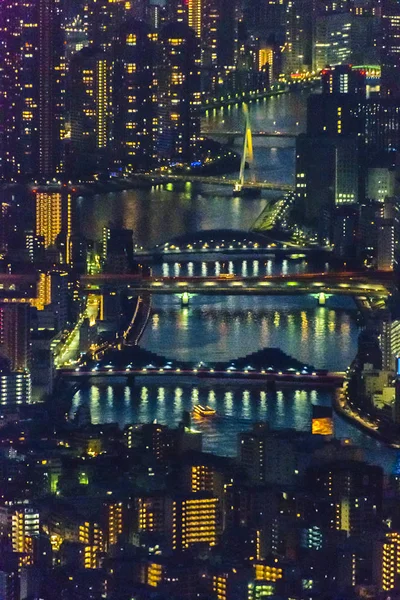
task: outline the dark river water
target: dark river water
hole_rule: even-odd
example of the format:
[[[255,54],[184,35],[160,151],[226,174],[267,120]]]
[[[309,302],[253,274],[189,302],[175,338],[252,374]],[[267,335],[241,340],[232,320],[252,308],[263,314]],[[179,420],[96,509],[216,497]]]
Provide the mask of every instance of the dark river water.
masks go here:
[[[332,370],[345,370],[356,353],[358,331],[355,307],[351,299],[330,297],[325,307],[318,307],[314,296],[285,297],[267,296],[199,296],[192,297],[188,308],[182,309],[178,296],[154,296],[153,311],[140,345],[167,357],[201,361],[237,358],[266,347],[277,347],[301,361]],[[122,426],[128,423],[157,420],[172,426],[177,425],[184,411],[199,403],[215,406],[218,414],[217,419],[195,425],[203,432],[203,449],[231,456],[236,454],[237,432],[249,429],[254,421],[268,420],[273,427],[309,430],[312,404],[330,405],[333,391],[326,389],[299,389],[291,387],[272,392],[257,384],[159,380],[154,378],[138,380],[130,387],[122,380],[111,379],[90,386],[74,395],[72,412],[83,402],[89,405],[93,422],[117,422]],[[210,229],[249,229],[260,213],[271,194],[265,193],[258,199],[232,198],[231,189],[221,186],[197,186],[184,184],[160,189],[127,191],[79,200],[81,232],[94,239],[101,239],[102,227],[110,222],[132,229],[137,245],[151,247],[181,234]],[[222,272],[250,275],[305,272],[308,267],[305,259],[299,261],[264,259],[229,260],[223,258],[214,260],[171,261],[158,267],[158,273],[165,275],[217,275]],[[306,97],[300,94],[267,99],[251,106],[252,130],[276,130],[289,133],[299,133],[304,130]],[[255,160],[246,176],[269,181],[291,183],[294,177],[294,149],[291,139],[255,138]],[[350,438],[365,449],[367,459],[391,469],[398,455],[335,417],[336,436]],[[238,130],[242,125],[241,108],[210,111],[203,121],[203,130]],[[238,150],[242,141],[236,140]]]

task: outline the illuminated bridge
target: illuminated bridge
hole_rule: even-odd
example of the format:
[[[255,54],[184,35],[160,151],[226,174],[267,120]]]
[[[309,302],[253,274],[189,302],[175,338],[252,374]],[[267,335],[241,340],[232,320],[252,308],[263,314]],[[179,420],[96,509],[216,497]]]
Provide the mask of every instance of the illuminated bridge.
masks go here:
[[[142,173],[135,173],[129,176],[132,179],[145,181],[149,181],[154,185],[163,185],[168,183],[181,182],[198,183],[202,184],[223,185],[233,188],[236,182],[236,179],[227,178],[223,176],[209,176],[195,175],[190,173],[186,174],[158,173],[160,174]],[[282,183],[273,183],[265,181],[246,181],[246,187],[262,190],[268,190],[288,192],[293,190],[295,186]]]
[[[298,135],[294,134],[276,131],[252,131],[252,138],[256,137],[281,138],[295,139]],[[202,135],[206,136],[215,137],[225,137],[234,138],[238,136],[243,137],[243,131],[235,130],[230,131],[218,130],[208,130],[206,131],[202,131]]]
[[[104,355],[100,360],[87,356],[82,358],[81,363],[77,366],[59,369],[58,373],[63,377],[84,381],[93,377],[126,377],[130,379],[138,377],[159,377],[237,380],[247,380],[261,381],[266,383],[306,385],[316,386],[323,385],[341,385],[345,373],[316,369],[311,365],[305,365],[277,348],[265,348],[243,357],[227,361],[210,363],[198,362],[189,362],[163,357],[139,346],[132,346],[116,350],[111,348],[105,351]]]
[[[393,277],[390,273],[374,271],[366,273],[348,272],[289,275],[244,277],[231,275],[223,275],[215,277],[186,277],[182,276],[174,277],[143,277],[139,275],[121,274],[82,275],[80,280],[82,288],[89,292],[105,288],[112,289],[128,288],[135,294],[149,293],[154,294],[178,294],[187,293],[212,295],[217,294],[242,295],[250,294],[269,295],[287,295],[318,294],[322,293],[357,296],[372,296],[385,298],[391,295],[394,285]]]

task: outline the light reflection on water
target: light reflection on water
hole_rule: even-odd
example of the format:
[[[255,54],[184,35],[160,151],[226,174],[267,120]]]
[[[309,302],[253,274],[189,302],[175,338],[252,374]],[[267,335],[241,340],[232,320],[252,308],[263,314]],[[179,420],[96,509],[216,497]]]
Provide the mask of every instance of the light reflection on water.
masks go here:
[[[217,410],[217,418],[200,421],[193,420],[194,427],[203,432],[203,450],[231,456],[236,454],[238,432],[250,429],[253,422],[267,421],[275,428],[293,428],[306,431],[310,431],[311,409],[312,404],[330,405],[333,391],[326,389],[299,389],[289,387],[273,391],[267,390],[261,385],[209,383],[202,381],[197,383],[170,381],[159,383],[154,379],[145,382],[140,378],[134,386],[127,386],[123,379],[116,379],[110,386],[110,381],[96,383],[75,393],[71,410],[72,415],[81,403],[88,403],[93,423],[116,422],[122,427],[129,423],[157,421],[175,427],[181,420],[183,411],[191,411],[196,404],[209,404]],[[366,451],[366,458],[390,470],[396,457],[395,452],[382,446],[335,416],[336,437],[341,438],[351,438],[357,444],[362,444]]]
[[[213,277],[222,274],[235,274],[244,277],[254,276],[259,277],[267,275],[274,275],[301,274],[307,272],[310,268],[308,263],[305,259],[291,260],[286,259],[262,258],[253,259],[251,258],[240,260],[239,259],[231,260],[224,258],[216,260],[199,261],[197,256],[197,261],[186,261],[188,260],[164,262],[160,265],[154,265],[152,269],[154,277],[160,275],[164,277],[194,276]]]
[[[312,296],[285,297],[269,296],[195,296],[191,298],[189,308],[181,308],[179,296],[153,296],[153,313],[141,341],[143,347],[165,357],[191,361],[224,361],[245,356],[265,347],[277,347],[305,364],[310,364],[318,368],[327,368],[331,370],[345,370],[356,355],[358,329],[355,319],[355,306],[350,298],[330,297],[326,307],[318,307],[316,298]]]

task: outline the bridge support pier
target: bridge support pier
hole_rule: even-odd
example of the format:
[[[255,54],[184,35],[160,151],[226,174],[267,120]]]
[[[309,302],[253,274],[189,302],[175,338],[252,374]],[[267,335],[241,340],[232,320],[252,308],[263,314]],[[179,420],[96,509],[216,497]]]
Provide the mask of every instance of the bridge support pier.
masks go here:
[[[132,386],[136,385],[135,384],[135,376],[133,375],[128,375],[126,379],[126,381],[127,385]]]
[[[181,304],[182,308],[189,306],[190,301],[190,297],[188,292],[186,290],[181,296]]]
[[[318,306],[325,306],[326,304],[326,296],[324,292],[320,292],[318,296]]]

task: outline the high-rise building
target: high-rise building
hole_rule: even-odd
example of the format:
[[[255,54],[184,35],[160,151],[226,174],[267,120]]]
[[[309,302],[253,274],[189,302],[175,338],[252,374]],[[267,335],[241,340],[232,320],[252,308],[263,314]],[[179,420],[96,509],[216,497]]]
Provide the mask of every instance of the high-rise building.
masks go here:
[[[107,548],[118,543],[119,537],[123,531],[123,509],[122,502],[115,502],[111,502],[105,503],[104,509],[105,511],[106,528],[106,532]]]
[[[105,549],[103,529],[99,523],[93,520],[88,520],[83,522],[79,526],[79,541],[83,546],[83,565],[85,569],[97,569],[100,565],[100,558]]]
[[[61,9],[59,0],[38,0],[38,57],[35,76],[36,80],[34,84],[38,86],[38,112],[36,126],[38,130],[38,144],[34,152],[38,151],[39,161],[39,167],[38,171],[43,178],[52,176],[61,169],[61,129],[63,89],[64,85],[63,43],[61,29]],[[34,27],[34,22],[29,25]],[[31,101],[27,101],[28,106]]]
[[[377,233],[377,268],[381,270],[390,271],[398,267],[399,257],[400,231],[400,206],[398,200],[394,197],[390,198],[386,197],[383,203],[378,205],[379,207],[376,213]]]
[[[156,36],[145,23],[134,20],[128,20],[121,28],[115,45],[113,86],[114,94],[114,128],[113,135],[117,159],[125,170],[131,171],[141,168],[151,166],[155,159],[155,147],[157,128],[155,64],[156,52]]]
[[[368,169],[366,185],[366,197],[370,200],[377,202],[383,203],[386,198],[394,197],[395,193],[396,179],[396,172],[394,168],[384,167],[372,167]]]
[[[30,403],[32,390],[31,381],[31,374],[27,372],[23,373],[16,371],[12,372],[8,368],[4,369],[0,368],[0,404],[4,406]]]
[[[22,20],[21,13],[22,6],[20,0],[4,0],[1,5],[0,16],[0,143],[1,150],[0,155],[0,178],[12,179],[19,175],[20,169],[19,159],[17,152],[19,133],[19,120],[21,100],[20,87],[21,49],[21,24]]]
[[[361,144],[365,165],[380,166],[384,158],[387,162],[394,162],[395,152],[400,146],[400,101],[396,98],[361,98],[348,94],[333,95],[329,94],[316,94],[309,97],[307,111],[307,134],[328,136],[337,135],[347,136],[352,135],[357,136]]]
[[[73,175],[87,168],[92,172],[101,166],[101,159],[108,147],[110,140],[111,106],[111,81],[110,62],[101,49],[92,46],[84,48],[74,55],[70,63],[70,71],[69,75],[70,85],[71,158]],[[122,95],[122,89],[118,91]]]
[[[283,72],[288,75],[310,69],[312,57],[311,55],[312,33],[312,22],[311,15],[312,3],[308,0],[287,0],[286,5],[286,15],[285,24],[286,38],[283,50]]]
[[[400,4],[395,0],[383,0],[382,5],[382,13],[381,18],[382,22],[383,36],[381,48],[381,88],[383,93],[389,96],[400,97]]]
[[[187,7],[187,22],[189,27],[193,29],[199,41],[201,52],[201,65],[206,69],[214,69],[217,67],[232,67],[235,63],[235,50],[234,45],[237,44],[237,25],[236,2],[232,0],[229,4],[225,1],[219,2],[215,0],[188,0]]]
[[[358,534],[369,531],[378,523],[382,511],[383,473],[381,468],[377,466],[372,466],[360,461],[337,461],[335,462],[316,466],[309,469],[308,474],[308,483],[313,494],[317,497],[328,499],[335,505],[335,521],[333,527],[338,530],[345,530],[349,534]]]
[[[373,581],[380,591],[386,592],[395,589],[397,586],[398,576],[400,568],[400,536],[399,532],[390,530],[382,534],[382,536],[374,541],[374,550],[372,560]]]
[[[47,272],[40,272],[37,288],[37,297],[35,305],[39,312],[38,319],[43,328],[48,329],[54,329],[58,331],[64,328],[68,320],[68,273],[59,269]]]
[[[1,5],[0,18],[0,29],[2,41],[2,54],[5,58],[0,69],[1,82],[0,89],[0,139],[3,149],[0,164],[0,176],[10,180],[20,177],[51,177],[62,168],[61,143],[62,95],[64,74],[63,49],[61,34],[60,3],[56,0],[7,0]]]
[[[337,65],[334,67],[324,68],[321,72],[322,86],[323,94],[332,94],[336,96],[339,94],[350,94],[365,97],[366,91],[366,71],[363,69],[355,69],[348,65],[344,64],[342,65]]]
[[[170,535],[172,550],[183,551],[197,545],[212,546],[216,545],[220,531],[220,526],[219,503],[217,498],[206,492],[202,492],[183,496],[175,496],[169,500],[167,510],[167,527]]]
[[[172,23],[165,26],[159,34],[159,53],[157,63],[156,75],[158,84],[158,95],[157,150],[160,161],[172,160],[178,163],[182,163],[190,161],[194,155],[196,144],[200,130],[200,118],[199,111],[201,94],[200,89],[200,73],[199,68],[200,62],[199,45],[194,31],[182,23]]]
[[[29,369],[30,353],[30,305],[26,303],[0,303],[0,352],[9,360],[11,371],[25,371]]]
[[[314,55],[313,60],[313,69],[319,71],[330,65],[338,65],[347,64],[351,58],[351,17],[350,13],[342,12],[335,12],[316,16],[315,23]]]
[[[117,36],[118,29],[126,16],[131,4],[122,0],[86,0],[84,4],[84,17],[89,43],[100,47],[105,51],[110,50]]]
[[[299,217],[305,220],[307,224],[317,228],[322,239],[333,239],[333,223],[331,218],[335,207],[357,203],[359,194],[359,180],[358,141],[356,137],[328,136],[313,136],[305,134],[298,136],[296,144],[296,187],[297,203],[300,212]]]
[[[265,481],[265,438],[267,429],[267,425],[261,425],[259,426],[255,426],[252,431],[241,433],[238,440],[238,454],[240,462],[246,469],[250,478],[253,483],[260,483]]]
[[[391,219],[378,219],[377,226],[377,269],[384,271],[393,271],[395,260],[395,246],[396,242],[395,231],[395,222]]]
[[[70,239],[72,231],[72,194],[66,191],[50,192],[37,190],[34,192],[35,200],[35,210],[36,216],[35,235],[43,238],[45,249],[53,247],[59,242],[61,237],[64,243],[63,250],[63,262],[70,264]]]
[[[103,259],[105,267],[108,272],[116,272],[121,273],[128,272],[132,266],[133,256],[133,231],[126,229],[110,227],[103,227]]]
[[[20,508],[15,511],[12,516],[12,546],[14,552],[31,553],[33,552],[32,543],[32,538],[39,535],[40,531],[39,526],[39,514],[34,508]]]

